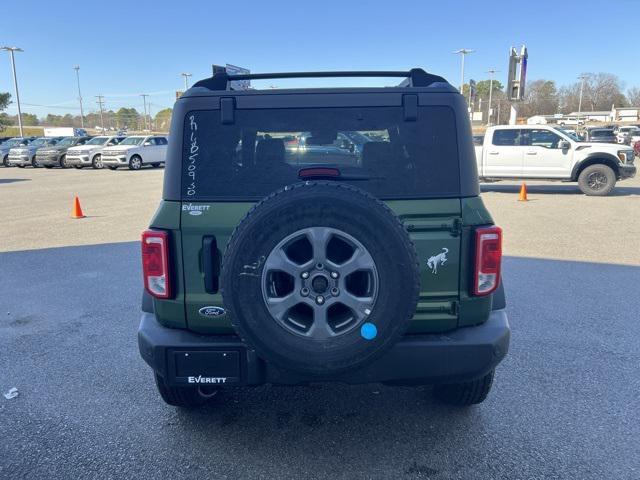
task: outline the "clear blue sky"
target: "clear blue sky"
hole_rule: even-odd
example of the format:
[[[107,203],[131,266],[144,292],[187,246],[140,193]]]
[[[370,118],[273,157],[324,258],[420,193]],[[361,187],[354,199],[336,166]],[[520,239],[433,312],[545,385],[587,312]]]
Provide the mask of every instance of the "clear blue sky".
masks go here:
[[[133,106],[142,111],[141,93],[149,93],[153,112],[172,104],[175,90],[183,87],[181,72],[192,72],[192,81],[211,75],[211,63],[229,63],[248,67],[254,72],[312,70],[403,69],[418,66],[441,75],[457,86],[459,82],[460,57],[450,52],[463,47],[477,50],[467,58],[465,78],[487,79],[486,70],[492,67],[502,71],[496,75],[505,84],[509,46],[525,43],[529,50],[528,79],[548,78],[561,85],[574,82],[579,73],[604,71],[619,75],[626,88],[640,85],[639,29],[640,0],[487,1],[352,1],[344,0],[232,2],[148,1],[18,1],[4,3],[0,25],[0,45],[17,45],[26,51],[15,55],[23,104],[56,105],[56,109],[24,105],[23,111],[34,113],[78,113],[74,65],[79,64],[85,112],[98,109],[93,95],[106,95],[106,108]],[[8,53],[0,51],[0,91],[13,91]],[[294,82],[276,82],[276,86],[335,84],[335,80],[325,82],[302,80]],[[348,85],[364,85],[368,81],[354,79]]]

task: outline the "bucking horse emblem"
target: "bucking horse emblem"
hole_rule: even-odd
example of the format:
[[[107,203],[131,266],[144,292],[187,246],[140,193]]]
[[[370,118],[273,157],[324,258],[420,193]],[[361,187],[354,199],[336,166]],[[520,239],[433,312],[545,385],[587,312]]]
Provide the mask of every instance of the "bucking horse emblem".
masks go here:
[[[444,246],[439,254],[430,257],[427,261],[427,267],[430,268],[433,274],[437,274],[439,265],[444,266],[447,260],[447,254],[450,250]]]

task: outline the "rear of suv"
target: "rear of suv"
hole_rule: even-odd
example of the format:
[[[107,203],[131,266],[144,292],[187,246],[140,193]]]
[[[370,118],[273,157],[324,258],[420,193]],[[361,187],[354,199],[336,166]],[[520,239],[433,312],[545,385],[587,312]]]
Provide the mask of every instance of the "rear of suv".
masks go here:
[[[185,407],[199,405],[225,386],[330,382],[412,385],[433,384],[438,398],[454,405],[480,404],[490,391],[495,368],[507,353],[510,335],[500,274],[502,233],[481,201],[471,130],[464,98],[442,78],[415,68],[408,72],[342,72],[234,75],[220,72],[195,84],[175,103],[164,178],[163,199],[142,240],[144,290],[138,339],[141,356],[153,370],[160,395],[168,404]],[[398,87],[267,90],[234,90],[232,81],[297,77],[364,77],[404,77]]]

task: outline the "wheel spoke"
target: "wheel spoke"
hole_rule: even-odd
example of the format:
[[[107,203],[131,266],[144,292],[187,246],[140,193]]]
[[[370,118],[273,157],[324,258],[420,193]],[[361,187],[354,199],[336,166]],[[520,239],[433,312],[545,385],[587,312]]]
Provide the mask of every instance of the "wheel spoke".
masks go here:
[[[368,317],[373,307],[374,299],[373,297],[358,297],[348,292],[344,292],[336,301],[336,303],[341,303],[351,310],[358,320]]]
[[[344,277],[356,271],[361,270],[370,271],[374,270],[375,266],[374,260],[368,252],[362,248],[356,248],[351,258],[345,262],[339,265],[331,265]]]
[[[307,335],[316,339],[321,339],[328,338],[334,335],[328,322],[327,309],[325,306],[319,307],[314,307],[313,323],[307,333]]]
[[[284,297],[272,297],[267,299],[267,306],[272,316],[281,321],[284,314],[291,308],[301,302],[299,295],[295,291]]]
[[[284,249],[281,248],[271,253],[267,259],[264,266],[265,271],[282,271],[292,276],[297,279],[302,270],[302,266],[295,263],[288,258]]]
[[[318,263],[324,263],[326,260],[326,248],[331,235],[330,229],[322,227],[314,227],[307,230],[306,233],[307,238],[312,245],[314,262]]]

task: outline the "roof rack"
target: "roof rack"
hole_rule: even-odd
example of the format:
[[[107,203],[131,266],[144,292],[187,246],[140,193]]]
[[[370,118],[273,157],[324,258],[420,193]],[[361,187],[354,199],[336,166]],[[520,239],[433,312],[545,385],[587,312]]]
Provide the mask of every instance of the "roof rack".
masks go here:
[[[420,68],[414,68],[408,71],[339,71],[317,72],[296,72],[274,73],[248,74],[238,74],[230,75],[225,72],[217,72],[212,77],[196,82],[192,87],[202,87],[212,90],[232,90],[229,82],[240,80],[256,80],[290,78],[310,78],[363,77],[397,77],[406,79],[397,86],[400,87],[426,87],[434,83],[447,82],[444,78],[439,76],[428,73]]]

